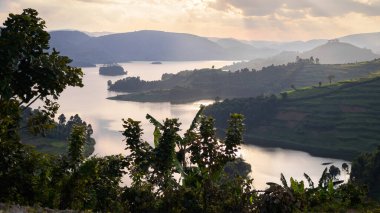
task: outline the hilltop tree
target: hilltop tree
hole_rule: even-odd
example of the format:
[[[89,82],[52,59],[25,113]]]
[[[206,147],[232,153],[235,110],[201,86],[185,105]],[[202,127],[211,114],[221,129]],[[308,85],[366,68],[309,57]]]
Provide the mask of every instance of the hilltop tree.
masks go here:
[[[310,59],[309,59],[311,64],[314,64],[315,62],[313,55],[312,57],[311,55]]]
[[[320,64],[320,59],[318,58],[316,58],[315,61],[316,64]]]
[[[329,81],[330,85],[332,82],[332,80],[336,77],[333,75],[328,75],[327,77]]]

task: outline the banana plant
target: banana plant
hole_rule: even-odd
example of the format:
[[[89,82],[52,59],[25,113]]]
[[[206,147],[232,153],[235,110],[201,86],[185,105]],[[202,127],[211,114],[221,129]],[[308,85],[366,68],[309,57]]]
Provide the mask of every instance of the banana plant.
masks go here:
[[[186,155],[187,147],[190,142],[193,138],[193,132],[199,122],[201,116],[203,112],[205,107],[201,105],[200,109],[197,113],[192,122],[189,128],[186,132],[184,137],[182,139],[182,137],[178,135],[176,142],[177,148],[178,146],[178,151],[176,151],[176,156],[173,160],[173,164],[178,172],[180,173],[182,178],[183,178],[187,175],[185,172],[185,168],[187,167],[186,162]],[[152,123],[155,127],[153,134],[154,138],[154,148],[158,147],[160,142],[160,138],[162,137],[162,133],[161,132],[163,129],[164,125],[152,116],[150,114],[146,114],[146,119],[148,119],[150,123]]]

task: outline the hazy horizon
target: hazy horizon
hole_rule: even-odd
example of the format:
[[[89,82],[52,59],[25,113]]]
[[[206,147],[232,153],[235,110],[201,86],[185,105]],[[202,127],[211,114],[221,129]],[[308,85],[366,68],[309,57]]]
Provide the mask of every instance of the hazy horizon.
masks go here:
[[[160,30],[144,29],[131,31],[119,32],[98,31],[96,32],[84,31],[77,29],[56,29],[52,30],[48,30],[48,32],[65,31],[78,31],[86,34],[92,37],[97,37],[106,35],[117,34],[129,33],[143,31],[158,31],[170,33],[187,34],[189,34],[207,38],[212,39],[236,39],[242,41],[247,41],[268,42],[276,42],[280,43],[285,42],[283,43],[290,42],[296,42],[300,41],[305,42],[313,40],[327,40],[339,38],[340,37],[336,37],[326,38],[325,37],[321,38],[302,39],[296,40],[285,40],[281,41],[277,40],[261,39],[255,39],[251,40],[234,38],[235,37],[228,37],[208,36],[204,36],[196,34],[184,32],[166,31]],[[378,31],[363,33],[356,33],[339,36],[341,37],[350,36],[350,35],[378,33],[380,33],[380,30]]]
[[[320,39],[330,39],[348,35],[375,32],[379,31],[377,24],[380,20],[380,0],[338,0],[334,1],[320,0],[309,0],[305,1],[289,0],[282,1],[276,0],[261,1],[257,0],[156,0],[147,1],[127,0],[68,0],[63,3],[57,0],[46,1],[42,0],[0,0],[0,18],[3,23],[10,13],[21,13],[23,8],[32,8],[38,11],[47,24],[47,30],[52,31],[64,29],[70,29],[88,32],[110,32],[119,33],[146,30],[156,30],[168,32],[188,33],[206,37],[231,38],[242,40],[285,41]]]

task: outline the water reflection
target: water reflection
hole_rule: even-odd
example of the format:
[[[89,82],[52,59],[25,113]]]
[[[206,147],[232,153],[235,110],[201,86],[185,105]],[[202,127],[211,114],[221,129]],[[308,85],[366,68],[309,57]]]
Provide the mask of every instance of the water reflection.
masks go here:
[[[107,91],[107,81],[110,80],[113,82],[124,77],[99,76],[97,67],[83,69],[85,73],[84,80],[84,88],[68,88],[64,91],[59,100],[60,106],[60,112],[69,115],[79,114],[85,120],[92,124],[94,131],[94,136],[97,142],[95,148],[95,154],[101,156],[114,154],[125,153],[125,147],[121,133],[122,127],[122,118],[130,118],[141,121],[141,125],[144,130],[143,140],[151,141],[154,128],[145,117],[147,112],[159,120],[167,118],[178,118],[182,125],[183,131],[187,129],[192,121],[201,104],[207,105],[214,101],[209,100],[199,101],[194,103],[186,104],[173,105],[169,103],[144,103],[108,100],[107,97],[115,95],[114,93]],[[247,162],[251,163],[252,167],[255,186],[261,189],[265,187],[265,181],[279,182],[280,173],[283,172],[288,179],[291,175],[300,180],[304,172],[308,173],[314,180],[318,179],[324,168],[321,163],[330,161],[335,162],[336,166],[340,166],[343,161],[331,159],[311,157],[308,153],[279,149],[269,149],[252,146],[243,146],[241,153]],[[128,76],[139,76],[145,80],[157,80],[161,78],[162,73],[175,73],[181,70],[215,66],[218,67],[233,63],[224,61],[202,61],[200,62],[165,62],[161,65],[153,65],[148,62],[140,62],[126,63],[121,65],[128,71]]]
[[[280,176],[282,172],[289,183],[290,177],[307,182],[303,174],[307,173],[315,183],[317,183],[323,171],[327,166],[322,165],[322,163],[331,162],[340,169],[343,163],[348,162],[341,160],[326,158],[314,157],[307,153],[299,151],[289,150],[278,148],[263,148],[249,145],[244,145],[242,148],[241,153],[246,162],[250,163],[252,167],[252,176],[254,179],[254,183],[255,187],[262,189],[266,187],[266,182],[279,182]],[[345,180],[349,177],[342,170],[341,178]]]

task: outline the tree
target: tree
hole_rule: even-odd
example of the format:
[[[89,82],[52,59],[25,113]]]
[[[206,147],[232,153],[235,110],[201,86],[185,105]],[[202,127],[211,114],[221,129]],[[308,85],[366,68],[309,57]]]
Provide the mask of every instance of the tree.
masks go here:
[[[225,154],[226,154],[229,161],[235,160],[235,156],[237,151],[241,144],[243,144],[243,137],[244,127],[243,122],[244,118],[243,115],[234,113],[230,115],[229,126],[226,133],[225,146]]]
[[[75,68],[68,65],[71,61],[67,56],[61,56],[54,48],[49,54],[49,34],[44,30],[45,26],[45,21],[38,17],[38,11],[30,9],[24,9],[22,14],[10,14],[8,18],[3,24],[0,35],[0,109],[0,138],[6,139],[12,138],[17,140],[16,133],[20,116],[19,108],[21,107],[25,109],[39,99],[44,103],[43,110],[41,110],[45,116],[53,118],[59,106],[56,102],[61,92],[68,86],[83,86],[82,81],[83,74],[80,68]]]
[[[302,59],[298,56],[296,56],[296,63],[300,62],[301,60]]]
[[[357,183],[366,185],[368,188],[368,192],[370,196],[380,201],[380,187],[379,183],[380,177],[380,145],[377,149],[370,153],[364,153],[357,157],[352,163],[350,179]]]
[[[86,140],[86,128],[85,126],[75,125],[72,130],[72,132],[69,139],[69,150],[68,148],[69,161],[70,167],[74,170],[76,170],[79,166],[82,161],[83,163],[84,157],[84,147]]]
[[[59,125],[64,125],[66,122],[66,118],[64,114],[62,114],[58,117]]]
[[[124,191],[132,210],[141,211],[141,207],[147,204],[140,199],[154,200],[164,212],[170,212],[168,208],[184,208],[192,212],[196,210],[204,212],[220,212],[227,206],[237,212],[241,212],[241,208],[248,203],[249,197],[250,180],[247,174],[250,170],[245,163],[237,161],[224,170],[227,163],[236,160],[236,153],[243,141],[243,116],[239,114],[231,114],[225,141],[217,139],[213,119],[202,114],[204,107],[202,106],[183,138],[178,133],[180,125],[176,119],[167,119],[161,123],[148,114],[147,118],[155,126],[153,147],[148,143],[141,140],[142,130],[139,122],[129,119],[123,121],[125,130],[123,134],[126,138],[127,148],[129,155],[125,158],[129,174],[132,180],[132,187]],[[220,199],[228,199],[230,203],[220,205]],[[180,175],[181,179],[175,179],[175,175]],[[148,207],[149,211],[155,212],[152,207]],[[226,174],[226,170],[231,172]]]
[[[313,56],[311,56],[310,59],[309,59],[311,64],[314,64],[315,62],[315,60]]]
[[[335,77],[335,76],[331,74],[332,75],[328,75],[327,77],[329,81],[330,85],[332,82],[332,81]]]
[[[316,64],[320,64],[320,59],[318,58],[316,58],[315,61]]]

